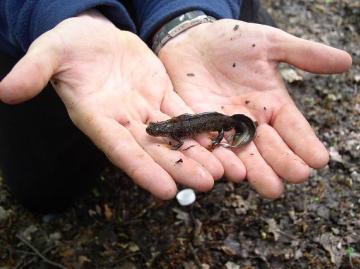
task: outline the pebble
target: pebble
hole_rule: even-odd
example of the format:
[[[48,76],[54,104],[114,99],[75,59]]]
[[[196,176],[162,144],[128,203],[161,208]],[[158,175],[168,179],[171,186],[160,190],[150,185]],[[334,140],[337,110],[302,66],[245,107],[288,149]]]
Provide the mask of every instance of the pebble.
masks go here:
[[[330,211],[329,208],[326,207],[321,205],[321,206],[318,207],[317,211],[317,215],[323,218],[324,219],[329,219],[330,215]]]
[[[188,188],[182,190],[177,193],[176,198],[178,202],[181,206],[186,206],[190,205],[195,202],[196,198],[196,197],[195,193],[193,189]]]
[[[351,173],[351,177],[354,182],[360,183],[360,174],[358,172],[354,171]]]
[[[59,241],[62,237],[61,233],[59,232],[55,232],[49,235],[49,239],[52,241]]]

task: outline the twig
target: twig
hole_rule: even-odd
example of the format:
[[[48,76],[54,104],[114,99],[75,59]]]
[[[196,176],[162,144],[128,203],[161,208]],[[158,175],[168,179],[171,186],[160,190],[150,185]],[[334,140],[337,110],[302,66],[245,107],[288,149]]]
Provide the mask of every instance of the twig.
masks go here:
[[[33,262],[38,258],[38,255],[36,253],[32,252],[17,250],[15,248],[14,252],[21,253],[32,256],[32,258],[25,262],[23,260],[18,263],[14,269],[25,268]],[[54,246],[52,246],[42,251],[43,255],[47,253],[54,248],[56,247]]]
[[[60,264],[50,260],[47,258],[36,248],[29,242],[26,239],[19,235],[16,235],[17,238],[26,245],[35,253],[45,262],[56,267],[63,269],[69,269]]]
[[[203,268],[202,267],[201,261],[200,260],[191,243],[188,244],[188,245],[191,252],[194,258],[196,264],[199,269]]]
[[[120,264],[124,261],[130,258],[135,256],[139,255],[143,256],[142,255],[138,250],[138,252],[132,253],[129,254],[117,260],[116,259],[117,264]]]

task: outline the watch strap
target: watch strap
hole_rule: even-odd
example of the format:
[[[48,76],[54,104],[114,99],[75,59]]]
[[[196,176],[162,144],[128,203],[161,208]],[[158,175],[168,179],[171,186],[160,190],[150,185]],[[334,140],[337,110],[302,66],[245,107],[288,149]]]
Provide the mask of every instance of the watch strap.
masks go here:
[[[161,27],[158,32],[154,35],[153,40],[152,48],[155,53],[158,54],[161,48],[171,39],[183,32],[195,26],[203,23],[212,22],[216,20],[216,19],[212,17],[207,15],[202,11],[190,11],[175,18],[170,21]]]

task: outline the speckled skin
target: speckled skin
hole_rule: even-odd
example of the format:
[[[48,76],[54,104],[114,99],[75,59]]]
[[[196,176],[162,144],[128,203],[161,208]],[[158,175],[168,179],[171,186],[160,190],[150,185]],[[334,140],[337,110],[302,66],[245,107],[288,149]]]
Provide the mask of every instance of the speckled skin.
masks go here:
[[[183,143],[181,139],[194,136],[203,132],[216,131],[220,134],[218,136],[213,142],[214,146],[220,143],[225,132],[234,129],[236,134],[235,135],[236,140],[241,142],[236,143],[236,146],[247,144],[252,140],[256,130],[256,123],[246,116],[242,114],[236,114],[232,116],[228,116],[217,112],[204,112],[206,113],[194,114],[183,114],[165,121],[153,123],[150,123],[146,130],[149,135],[156,136],[169,137],[180,143],[173,146],[173,149],[179,149]]]

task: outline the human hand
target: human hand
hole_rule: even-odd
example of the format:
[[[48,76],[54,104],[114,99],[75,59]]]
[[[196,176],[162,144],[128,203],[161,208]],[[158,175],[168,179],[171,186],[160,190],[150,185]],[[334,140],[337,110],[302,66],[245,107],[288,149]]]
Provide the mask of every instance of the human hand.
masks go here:
[[[280,196],[283,191],[282,179],[292,183],[304,182],[309,176],[310,168],[320,168],[326,165],[329,159],[327,150],[316,136],[310,125],[296,106],[289,95],[277,68],[279,62],[285,62],[307,71],[315,73],[340,73],[346,71],[351,65],[351,57],[346,52],[317,43],[298,38],[272,27],[233,20],[222,20],[212,23],[201,24],[190,29],[171,40],[160,51],[159,56],[166,68],[177,92],[195,112],[217,111],[229,114],[244,113],[258,122],[257,135],[254,142],[245,147],[233,151],[244,164],[236,163],[235,156],[224,155],[222,147],[213,151],[225,168],[225,174],[230,180],[237,181],[242,180],[237,176],[242,173],[259,193],[266,197],[273,198]]]
[[[4,102],[13,104],[29,100],[41,91],[50,79],[56,91],[64,103],[72,120],[108,157],[114,164],[123,169],[135,182],[161,199],[171,199],[176,193],[176,182],[203,191],[210,189],[214,180],[223,176],[223,169],[219,161],[209,152],[200,146],[193,147],[185,151],[175,151],[163,145],[164,140],[148,136],[145,131],[146,122],[164,120],[171,116],[191,111],[174,92],[172,85],[161,62],[137,36],[118,29],[99,13],[91,11],[74,18],[67,19],[34,41],[26,54],[0,83],[0,99]],[[185,143],[197,144],[190,140]],[[179,159],[184,161],[176,164]]]

